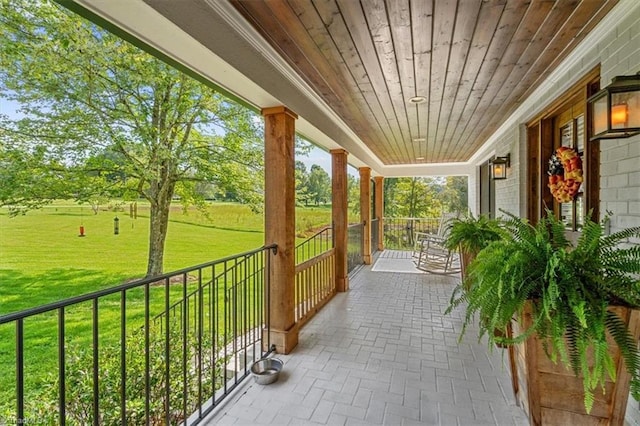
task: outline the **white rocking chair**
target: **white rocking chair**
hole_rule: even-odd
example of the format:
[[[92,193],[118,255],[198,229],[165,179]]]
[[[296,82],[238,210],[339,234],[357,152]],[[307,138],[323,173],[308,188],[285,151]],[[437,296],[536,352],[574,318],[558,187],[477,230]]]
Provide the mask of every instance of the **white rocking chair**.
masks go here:
[[[423,233],[416,233],[413,256],[417,268],[424,271],[437,274],[449,275],[459,273],[461,269],[459,255],[457,251],[447,249],[444,245],[448,233],[451,220],[458,217],[459,213],[447,213],[442,215],[438,229],[437,234]]]

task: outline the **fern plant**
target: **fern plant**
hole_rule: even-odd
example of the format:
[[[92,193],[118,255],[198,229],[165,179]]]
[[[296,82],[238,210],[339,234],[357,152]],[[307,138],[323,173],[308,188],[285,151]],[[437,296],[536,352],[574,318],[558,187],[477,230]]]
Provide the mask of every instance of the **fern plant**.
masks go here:
[[[500,225],[500,221],[496,219],[491,219],[485,215],[481,215],[476,218],[470,214],[465,217],[452,219],[450,223],[446,240],[445,245],[448,249],[453,250],[458,248],[469,253],[477,253],[491,242],[500,239],[504,232]]]
[[[640,227],[628,229],[606,236],[602,224],[587,220],[574,248],[565,235],[564,224],[549,212],[535,227],[511,214],[505,224],[508,233],[481,250],[471,264],[465,281],[455,289],[447,313],[466,303],[463,333],[469,324],[479,319],[480,337],[486,334],[490,344],[515,344],[525,340],[535,333],[544,343],[548,355],[554,362],[558,359],[583,377],[585,411],[590,412],[594,401],[594,391],[601,386],[602,391],[607,377],[615,380],[614,362],[607,346],[607,330],[611,335],[619,348],[631,378],[630,390],[635,399],[640,400],[640,356],[636,342],[621,318],[607,308],[611,305],[621,305],[634,308],[640,307],[640,245],[624,244],[629,238],[640,238]],[[493,329],[505,330],[512,319],[520,317],[527,302],[532,304],[532,326],[522,334],[513,338],[494,335]]]

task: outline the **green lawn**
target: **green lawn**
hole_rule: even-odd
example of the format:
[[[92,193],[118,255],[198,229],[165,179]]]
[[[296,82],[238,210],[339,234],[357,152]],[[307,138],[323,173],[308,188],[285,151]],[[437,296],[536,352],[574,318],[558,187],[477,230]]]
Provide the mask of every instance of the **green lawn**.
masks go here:
[[[9,217],[5,209],[0,209],[0,315],[113,286],[126,280],[143,277],[146,270],[148,235],[148,206],[138,203],[138,219],[129,218],[129,211],[101,211],[95,216],[90,208],[60,202],[41,210],[30,212],[26,216]],[[216,203],[211,205],[208,218],[198,211],[191,210],[186,214],[179,205],[172,208],[164,259],[166,272],[206,262],[259,247],[264,244],[263,215],[251,212],[247,206],[228,203]],[[305,230],[316,228],[330,222],[330,208],[298,208],[298,235],[303,236]],[[114,235],[113,218],[119,217],[119,235]],[[85,237],[78,237],[80,224],[85,228]]]
[[[96,216],[88,206],[82,207],[66,202],[60,202],[40,210],[31,212],[24,216],[10,217],[5,209],[0,209],[0,315],[25,309],[114,286],[127,280],[143,277],[146,271],[148,230],[148,206],[138,202],[138,219],[130,218],[128,206],[125,211],[102,210]],[[247,206],[227,203],[213,203],[207,216],[192,209],[186,214],[180,206],[174,206],[171,213],[165,253],[165,271],[177,270],[260,247],[264,244],[263,215],[251,212]],[[25,322],[25,374],[27,391],[38,389],[47,372],[55,370],[57,362],[57,317],[54,312]],[[15,387],[15,328],[12,324],[0,327],[0,407],[10,405]],[[82,346],[91,343],[91,303],[85,303],[66,310],[66,340]],[[101,345],[118,338],[120,298],[116,294],[100,301],[100,331]],[[298,208],[297,234],[301,237],[330,221],[330,207]],[[127,321],[130,327],[142,321],[144,309],[142,289],[127,294]],[[163,290],[152,290],[152,312],[158,315],[164,308]],[[183,290],[181,285],[171,287],[171,303],[181,299]],[[119,217],[119,235],[114,235],[114,219]],[[80,225],[84,227],[85,237],[78,237]]]

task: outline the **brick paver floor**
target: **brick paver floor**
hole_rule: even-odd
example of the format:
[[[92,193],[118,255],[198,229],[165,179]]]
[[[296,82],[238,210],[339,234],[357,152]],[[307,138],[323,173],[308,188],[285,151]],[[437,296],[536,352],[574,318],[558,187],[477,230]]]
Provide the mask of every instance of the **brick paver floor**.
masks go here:
[[[349,292],[339,294],[300,331],[299,344],[290,355],[277,355],[286,363],[278,382],[267,386],[256,385],[251,378],[205,423],[212,425],[236,424],[308,425],[315,424],[335,425],[374,424],[401,425],[524,425],[529,423],[520,407],[516,407],[505,355],[501,349],[489,350],[485,341],[478,343],[475,329],[469,330],[462,342],[458,341],[461,324],[462,310],[446,316],[444,312],[458,278],[410,272],[410,268],[402,272],[377,272],[365,266],[352,278]]]

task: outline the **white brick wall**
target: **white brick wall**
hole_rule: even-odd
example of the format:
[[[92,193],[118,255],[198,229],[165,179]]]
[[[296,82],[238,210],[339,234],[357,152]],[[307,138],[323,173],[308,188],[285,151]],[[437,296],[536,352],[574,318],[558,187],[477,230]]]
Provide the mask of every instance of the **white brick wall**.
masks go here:
[[[600,141],[601,151],[601,190],[600,204],[601,216],[608,212],[612,212],[611,231],[614,232],[632,226],[640,226],[640,134],[631,138],[616,140],[604,140]],[[640,71],[640,7],[636,7],[634,11],[626,16],[598,45],[598,54],[602,62],[601,73],[601,87],[607,86],[615,75],[631,75]],[[640,243],[640,240],[633,242]]]
[[[520,147],[517,142],[521,136],[517,133],[519,128],[515,127],[496,144],[501,148],[496,148],[496,156],[505,156],[508,152],[510,155],[510,167],[507,172],[507,179],[503,180],[499,180],[495,182],[496,198],[496,217],[503,216],[501,210],[507,211],[516,215],[521,215],[526,212],[520,208],[520,170],[522,162],[520,156]]]

